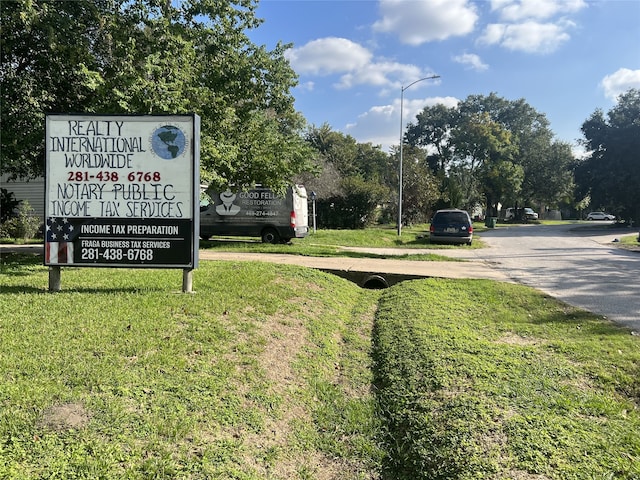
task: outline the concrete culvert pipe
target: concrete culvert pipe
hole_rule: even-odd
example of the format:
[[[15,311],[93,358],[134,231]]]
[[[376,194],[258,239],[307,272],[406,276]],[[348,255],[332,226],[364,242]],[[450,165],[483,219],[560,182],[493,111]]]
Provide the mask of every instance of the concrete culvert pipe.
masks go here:
[[[387,280],[383,276],[379,275],[371,275],[365,279],[361,286],[367,289],[384,289],[389,287]]]

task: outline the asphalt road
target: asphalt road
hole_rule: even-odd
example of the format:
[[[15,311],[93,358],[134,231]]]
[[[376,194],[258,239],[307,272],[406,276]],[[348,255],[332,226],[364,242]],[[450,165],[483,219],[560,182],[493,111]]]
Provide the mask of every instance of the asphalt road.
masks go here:
[[[534,287],[572,305],[580,307],[630,327],[640,333],[640,252],[626,250],[616,246],[614,239],[627,235],[637,234],[637,230],[605,228],[606,222],[598,222],[591,225],[572,225],[544,226],[534,225],[499,228],[482,233],[482,239],[490,246],[484,249],[466,250],[456,250],[455,256],[489,263],[516,282]]]

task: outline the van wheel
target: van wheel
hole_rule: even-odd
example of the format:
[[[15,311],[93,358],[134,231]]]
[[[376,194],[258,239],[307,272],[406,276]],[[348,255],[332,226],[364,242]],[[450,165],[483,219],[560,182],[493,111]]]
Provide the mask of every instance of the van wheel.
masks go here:
[[[265,229],[262,233],[262,242],[265,243],[277,244],[280,240],[280,238],[277,231],[276,230],[272,228],[267,228],[269,229]]]

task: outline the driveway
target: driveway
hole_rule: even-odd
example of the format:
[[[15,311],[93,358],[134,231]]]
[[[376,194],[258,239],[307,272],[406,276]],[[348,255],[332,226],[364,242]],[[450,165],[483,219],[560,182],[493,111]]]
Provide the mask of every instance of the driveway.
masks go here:
[[[598,225],[571,225],[543,226],[537,225],[502,227],[482,233],[481,236],[489,248],[472,250],[457,250],[455,256],[489,263],[506,274],[513,280],[536,288],[572,305],[580,307],[640,331],[640,252],[621,249],[613,242],[618,237],[638,233],[628,229],[613,229],[599,223]]]

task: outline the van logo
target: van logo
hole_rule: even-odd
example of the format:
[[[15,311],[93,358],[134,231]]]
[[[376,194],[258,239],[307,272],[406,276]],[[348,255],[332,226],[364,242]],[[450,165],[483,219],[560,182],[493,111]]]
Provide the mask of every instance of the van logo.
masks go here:
[[[228,190],[221,193],[220,198],[221,204],[215,207],[217,214],[223,216],[229,216],[236,215],[241,210],[240,206],[233,204],[236,198],[236,194]]]

